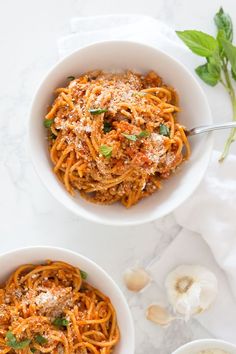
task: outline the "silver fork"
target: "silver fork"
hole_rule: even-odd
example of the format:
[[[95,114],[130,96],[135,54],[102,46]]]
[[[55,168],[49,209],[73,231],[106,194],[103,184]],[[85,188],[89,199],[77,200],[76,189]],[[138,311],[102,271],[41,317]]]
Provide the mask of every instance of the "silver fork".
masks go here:
[[[185,131],[186,135],[189,136],[200,134],[211,131],[223,129],[236,128],[236,121],[232,122],[230,122],[218,124],[214,124],[208,125],[200,126],[190,129],[191,130],[185,129]]]

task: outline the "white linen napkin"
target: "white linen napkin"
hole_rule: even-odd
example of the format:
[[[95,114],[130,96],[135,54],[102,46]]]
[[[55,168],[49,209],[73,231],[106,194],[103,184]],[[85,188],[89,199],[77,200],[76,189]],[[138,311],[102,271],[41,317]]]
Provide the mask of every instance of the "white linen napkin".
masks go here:
[[[214,150],[211,162],[206,175],[203,181],[198,188],[194,195],[190,198],[179,208],[174,213],[177,221],[183,228],[199,233],[209,246],[218,264],[225,272],[234,295],[236,298],[236,155],[230,155],[221,165],[218,161],[220,154]]]
[[[171,51],[173,50],[173,46],[172,42],[177,38],[174,32],[166,25],[148,16],[132,15],[109,15],[105,16],[96,16],[80,18],[75,18],[71,20],[70,25],[72,34],[59,39],[58,44],[60,58],[67,55],[77,49],[86,45],[99,41],[114,39],[122,40],[123,39],[132,40],[157,45],[164,49]],[[179,46],[183,46],[182,45],[179,41]],[[188,53],[186,49],[185,54]]]
[[[197,317],[198,321],[214,336],[236,343],[235,331],[236,327],[236,305],[234,296],[236,296],[236,261],[236,213],[234,216],[234,209],[236,212],[236,156],[229,156],[224,164],[217,163],[219,152],[214,152],[210,166],[204,180],[191,198],[174,213],[177,221],[184,229],[167,248],[161,257],[148,267],[156,283],[162,286],[165,278],[169,271],[179,264],[198,264],[205,265],[215,273],[219,282],[219,295],[215,303],[209,311]],[[72,19],[70,24],[71,34],[60,39],[58,45],[60,58],[83,46],[99,41],[113,39],[124,39],[138,41],[158,47],[179,60],[191,70],[199,64],[199,59],[188,51],[178,39],[173,30],[161,22],[150,17],[137,15],[111,15],[107,16],[76,18]],[[205,85],[204,89],[208,96],[208,99],[213,100],[212,90]]]

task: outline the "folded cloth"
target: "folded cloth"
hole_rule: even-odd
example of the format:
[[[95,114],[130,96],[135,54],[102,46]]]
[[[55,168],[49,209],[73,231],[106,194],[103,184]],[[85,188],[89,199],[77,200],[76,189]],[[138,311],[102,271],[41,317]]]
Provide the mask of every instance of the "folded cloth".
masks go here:
[[[179,225],[189,230],[199,233],[209,246],[218,264],[225,272],[234,295],[236,298],[236,155],[230,155],[221,165],[218,161],[220,154],[214,151],[206,176],[192,197],[187,200],[181,207],[176,210],[174,214]]]
[[[172,29],[171,29],[163,23],[147,16],[131,15],[109,15],[105,16],[97,16],[72,19],[70,25],[72,34],[59,39],[58,44],[60,58],[67,55],[74,51],[74,50],[98,41],[111,40],[122,40],[122,39],[142,42],[159,46],[164,50],[173,51],[173,41],[175,41],[177,47],[182,48],[185,54],[189,54],[185,49],[180,42],[177,41],[177,37]]]
[[[188,263],[205,265],[215,273],[219,282],[219,294],[215,303],[210,310],[198,316],[198,321],[213,335],[236,343],[235,331],[236,305],[232,292],[236,295],[236,254],[236,217],[234,213],[236,202],[236,157],[231,155],[222,165],[218,163],[219,152],[214,152],[206,177],[192,197],[174,213],[177,221],[184,229],[167,248],[160,259],[156,260],[149,266],[149,270],[157,284],[163,286],[165,277],[172,268],[180,264]],[[99,41],[115,39],[120,40],[125,39],[145,43],[159,48],[182,62],[192,71],[200,62],[198,57],[191,54],[178,39],[173,30],[161,22],[150,17],[137,15],[111,15],[105,16],[78,18],[71,19],[71,34],[60,39],[58,45],[60,58],[81,47]],[[212,93],[212,89],[205,85],[204,89],[211,104],[215,104],[216,100]],[[214,92],[221,92],[218,87]]]

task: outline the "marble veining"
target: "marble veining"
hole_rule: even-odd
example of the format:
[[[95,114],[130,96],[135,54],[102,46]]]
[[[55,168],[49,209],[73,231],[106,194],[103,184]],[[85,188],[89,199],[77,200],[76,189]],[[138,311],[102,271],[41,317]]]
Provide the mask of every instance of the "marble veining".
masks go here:
[[[233,0],[212,1],[207,3],[202,0],[191,2],[187,0],[148,0],[144,1],[126,0],[113,1],[109,0],[49,0],[43,0],[36,2],[29,0],[10,0],[0,4],[0,40],[1,44],[0,119],[0,218],[1,252],[14,248],[31,245],[52,245],[70,248],[88,256],[105,268],[123,289],[132,311],[136,329],[136,354],[169,354],[180,345],[192,339],[212,336],[194,320],[187,322],[174,322],[165,330],[145,320],[145,311],[148,304],[164,300],[163,289],[153,283],[140,294],[133,294],[125,289],[122,280],[123,271],[128,267],[137,266],[147,267],[159,257],[180,230],[172,215],[152,223],[135,227],[116,228],[93,224],[79,218],[67,211],[50,196],[36,175],[30,160],[27,139],[27,123],[31,100],[38,84],[48,69],[58,59],[57,50],[57,39],[68,33],[68,22],[71,17],[116,13],[136,13],[152,15],[179,29],[198,27],[206,31],[212,31],[211,18],[221,3],[231,13],[236,24],[235,4]],[[216,94],[211,92],[211,98],[214,120],[227,120],[230,114],[230,108],[216,100]],[[222,145],[222,136],[215,141],[218,148]],[[109,253],[105,252],[109,248]]]

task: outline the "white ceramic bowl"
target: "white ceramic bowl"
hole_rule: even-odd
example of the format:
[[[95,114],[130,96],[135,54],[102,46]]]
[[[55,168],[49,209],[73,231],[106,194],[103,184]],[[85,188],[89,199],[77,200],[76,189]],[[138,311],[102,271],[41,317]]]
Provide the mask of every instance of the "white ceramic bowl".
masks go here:
[[[197,354],[201,351],[209,349],[219,349],[224,351],[230,354],[236,354],[236,346],[230,343],[221,340],[213,339],[203,339],[201,340],[197,340],[186,344],[182,346],[172,353],[173,354]]]
[[[134,354],[134,330],[133,323],[130,311],[122,292],[109,275],[99,266],[87,258],[81,255],[66,249],[50,247],[30,247],[11,251],[7,253],[0,255],[0,284],[19,266],[28,263],[38,264],[48,259],[53,260],[60,260],[69,263],[82,269],[88,273],[88,282],[100,290],[109,297],[117,312],[118,323],[121,333],[121,338],[119,343],[114,350],[114,354]]]
[[[94,44],[78,50],[59,62],[51,69],[42,82],[35,96],[31,109],[30,128],[29,132],[30,138],[30,150],[35,168],[45,185],[55,198],[74,213],[87,219],[104,224],[117,225],[131,225],[145,223],[161,217],[171,212],[188,198],[199,184],[207,168],[212,147],[212,136],[191,137],[192,155],[189,161],[181,167],[180,171],[165,182],[162,190],[143,200],[128,210],[119,203],[109,206],[99,206],[86,201],[78,195],[75,199],[69,195],[53,173],[48,151],[46,138],[46,131],[42,124],[46,111],[47,106],[52,102],[54,89],[66,84],[66,78],[71,75],[76,76],[93,69],[114,70],[132,69],[144,73],[150,70],[156,71],[163,79],[167,83],[175,88],[179,94],[182,111],[178,116],[180,122],[189,127],[211,123],[211,114],[204,94],[199,84],[189,71],[176,60],[159,50],[139,43],[124,41],[108,41]]]

